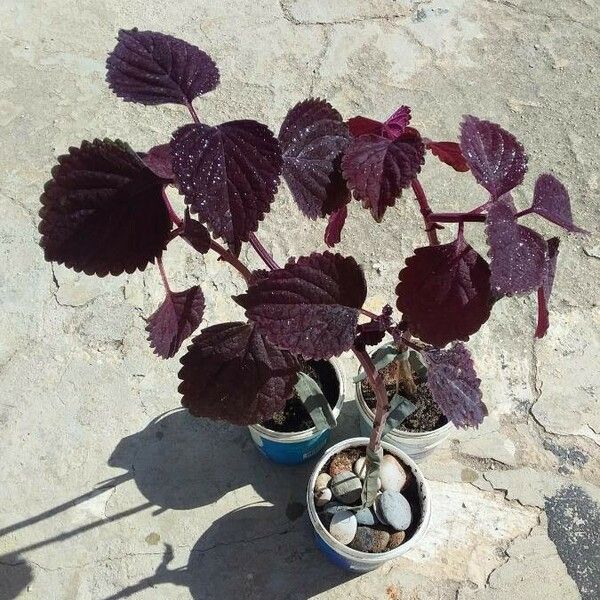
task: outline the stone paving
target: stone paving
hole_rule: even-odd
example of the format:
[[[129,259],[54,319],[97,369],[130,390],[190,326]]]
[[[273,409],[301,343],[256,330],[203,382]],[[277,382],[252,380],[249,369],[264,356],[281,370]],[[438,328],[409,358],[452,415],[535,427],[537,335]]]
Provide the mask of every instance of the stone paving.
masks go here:
[[[597,600],[600,596],[600,415],[598,395],[600,245],[597,236],[563,238],[548,337],[534,344],[533,299],[504,300],[472,344],[491,415],[478,431],[458,432],[422,464],[435,496],[432,528],[417,550],[373,573],[353,578],[327,564],[313,547],[304,509],[304,489],[310,467],[275,467],[258,455],[245,429],[195,420],[177,409],[177,361],[156,360],[148,348],[143,320],[161,300],[160,276],[153,270],[116,278],[92,279],[43,262],[36,231],[39,193],[57,156],[86,137],[121,137],[140,150],[164,141],[187,117],[177,105],[148,108],[119,102],[104,84],[104,61],[119,27],[162,30],[199,45],[215,58],[223,74],[220,88],[195,104],[202,118],[214,123],[242,116],[260,119],[276,131],[289,107],[311,94],[326,97],[347,117],[361,112],[381,119],[403,102],[412,106],[415,123],[432,138],[452,138],[464,112],[492,119],[514,132],[529,150],[532,173],[551,169],[569,185],[577,222],[598,234],[598,174],[600,5],[594,0],[422,0],[183,0],[173,3],[150,0],[4,0],[0,5],[0,209],[0,430],[3,462],[0,468],[0,598],[62,599],[153,598],[185,599],[504,600]],[[413,246],[425,242],[415,206],[409,194],[379,228],[355,205],[339,251],[354,254],[365,266],[373,308],[391,300],[398,268]],[[182,243],[170,250],[165,261],[175,286],[183,288],[200,282],[208,299],[207,321],[212,323],[241,316],[229,297],[244,290],[223,264],[192,255]],[[260,231],[278,259],[322,248],[322,226],[301,218],[284,190]],[[478,189],[463,177],[429,162],[421,179],[432,197],[467,209]],[[350,394],[333,441],[358,433],[356,408]],[[527,205],[535,177],[530,175],[516,202]],[[343,357],[349,382],[357,366],[350,357]],[[482,231],[473,227],[472,244],[483,249]],[[257,257],[244,250],[243,257],[258,267]],[[545,234],[558,234],[551,224],[541,224]]]

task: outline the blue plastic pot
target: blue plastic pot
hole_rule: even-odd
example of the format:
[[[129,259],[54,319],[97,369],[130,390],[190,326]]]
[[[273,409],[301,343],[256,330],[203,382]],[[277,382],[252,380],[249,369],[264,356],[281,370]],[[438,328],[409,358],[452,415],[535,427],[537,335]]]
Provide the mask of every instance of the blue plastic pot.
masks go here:
[[[395,549],[381,553],[367,553],[356,550],[342,544],[332,537],[319,518],[314,501],[314,488],[317,477],[327,462],[335,455],[342,450],[353,447],[365,447],[368,443],[368,438],[353,438],[336,444],[327,450],[316,466],[308,483],[307,496],[308,514],[314,530],[314,537],[316,546],[330,562],[343,569],[352,572],[365,572],[373,570],[387,562],[401,556],[416,546],[427,531],[431,517],[431,496],[423,474],[415,462],[406,454],[391,444],[382,441],[383,449],[392,454],[401,462],[408,467],[417,481],[419,496],[421,503],[421,520],[411,538]]]
[[[277,463],[292,465],[302,463],[312,458],[324,449],[330,437],[331,429],[319,431],[314,427],[300,432],[285,433],[271,430],[261,425],[251,425],[249,429],[252,439],[264,456]],[[345,397],[345,379],[341,365],[335,358],[328,361],[333,367],[339,384],[339,394],[333,412],[337,419]]]

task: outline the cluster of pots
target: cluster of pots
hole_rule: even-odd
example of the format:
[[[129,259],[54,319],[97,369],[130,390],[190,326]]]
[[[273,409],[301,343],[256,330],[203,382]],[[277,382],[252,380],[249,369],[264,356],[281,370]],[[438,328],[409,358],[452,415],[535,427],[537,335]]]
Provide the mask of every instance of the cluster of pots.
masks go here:
[[[352,448],[366,449],[375,416],[365,401],[360,383],[356,383],[356,401],[360,422],[360,431],[363,436],[344,440],[327,449],[316,465],[308,482],[306,497],[309,517],[313,528],[316,545],[331,562],[344,569],[356,572],[369,571],[404,554],[416,545],[426,532],[431,518],[431,500],[426,481],[416,462],[429,454],[451,434],[453,426],[448,423],[432,431],[424,432],[413,432],[394,429],[385,436],[382,443],[384,451],[394,456],[414,478],[417,487],[419,522],[413,525],[413,532],[409,539],[396,548],[378,553],[366,553],[342,544],[331,535],[320,518],[316,504],[314,491],[317,478],[335,455]],[[331,434],[331,429],[319,431],[314,427],[300,432],[283,433],[271,430],[262,425],[249,426],[252,439],[262,453],[271,460],[280,464],[299,464],[317,456],[326,446]],[[346,396],[346,382],[341,364],[335,358],[328,361],[333,368],[338,384],[338,397],[332,412],[338,417]]]

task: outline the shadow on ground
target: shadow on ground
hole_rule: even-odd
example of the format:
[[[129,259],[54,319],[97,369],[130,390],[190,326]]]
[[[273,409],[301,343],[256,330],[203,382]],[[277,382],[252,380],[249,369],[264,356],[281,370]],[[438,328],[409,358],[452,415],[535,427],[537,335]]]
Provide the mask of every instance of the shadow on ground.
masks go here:
[[[27,587],[33,580],[32,568],[29,564],[21,555],[13,553],[8,555],[0,556],[0,600],[11,600],[18,597]]]

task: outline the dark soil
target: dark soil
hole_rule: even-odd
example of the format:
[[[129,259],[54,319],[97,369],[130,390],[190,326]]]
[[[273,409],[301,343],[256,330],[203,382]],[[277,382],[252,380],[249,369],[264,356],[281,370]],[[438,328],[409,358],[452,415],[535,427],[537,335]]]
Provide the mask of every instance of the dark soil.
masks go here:
[[[419,432],[432,431],[445,425],[448,421],[434,401],[427,382],[421,379],[413,372],[414,379],[417,386],[416,395],[410,395],[400,385],[400,393],[410,400],[417,407],[414,413],[407,418],[398,428],[400,431]],[[393,397],[396,391],[395,374],[395,366],[393,362],[379,372],[384,378],[389,399]],[[367,405],[374,411],[376,404],[376,398],[367,380],[362,380],[361,387],[363,396]]]
[[[271,420],[261,423],[265,427],[276,432],[298,432],[313,428],[314,424],[309,414],[296,394],[286,402],[285,410],[275,414]],[[308,361],[301,366],[301,371],[308,375],[318,383],[330,406],[334,409],[339,393],[339,383],[333,366],[328,361]]]
[[[422,522],[423,518],[423,509],[419,491],[419,486],[416,477],[414,477],[410,468],[402,462],[400,458],[396,456],[394,457],[402,464],[409,475],[406,487],[402,490],[402,494],[408,501],[411,507],[412,515],[412,521],[410,526],[406,531],[406,536],[403,543],[406,543],[415,533]],[[346,449],[337,454],[346,454],[353,462],[358,458],[366,455],[366,446]],[[321,511],[326,507],[316,508],[320,519],[324,527],[328,530],[331,517]],[[339,455],[335,455],[328,461],[321,470],[321,473],[328,472],[331,462]],[[391,534],[396,530],[388,526],[378,523],[376,527],[386,530]],[[385,455],[390,453],[384,452]],[[389,552],[389,549],[384,550]]]

